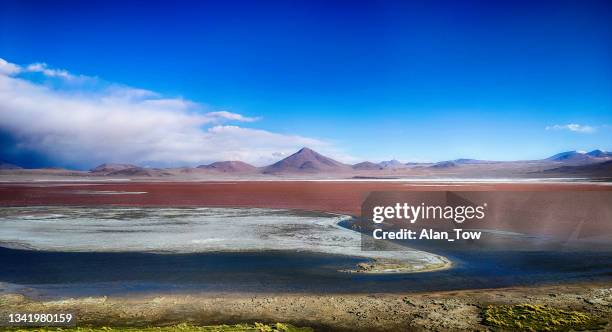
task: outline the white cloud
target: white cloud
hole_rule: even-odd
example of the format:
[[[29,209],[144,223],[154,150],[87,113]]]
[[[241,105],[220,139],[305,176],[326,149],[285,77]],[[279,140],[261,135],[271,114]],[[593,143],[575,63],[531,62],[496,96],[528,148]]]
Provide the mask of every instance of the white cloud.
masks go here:
[[[0,75],[14,75],[20,72],[21,70],[20,66],[10,63],[5,60],[1,58],[0,59]]]
[[[20,148],[39,152],[61,162],[86,166],[103,162],[129,162],[162,166],[188,164],[193,165],[210,161],[236,159],[261,165],[278,160],[278,155],[286,155],[305,145],[326,152],[331,152],[329,144],[316,139],[277,133],[225,124],[228,122],[239,123],[253,122],[259,119],[227,111],[211,111],[204,105],[180,98],[165,98],[152,91],[112,84],[94,89],[65,89],[29,80],[19,73],[32,72],[62,80],[72,80],[78,77],[64,70],[53,69],[42,63],[38,63],[22,67],[0,59],[0,130],[8,133],[17,139]]]
[[[37,72],[42,74],[48,77],[57,77],[70,80],[74,79],[77,77],[62,69],[52,69],[48,67],[46,63],[35,63],[27,66],[25,71],[32,72]]]
[[[236,113],[232,113],[227,111],[218,111],[214,112],[210,112],[206,114],[211,118],[214,118],[227,120],[231,120],[243,122],[253,122],[259,120],[259,118],[253,117],[246,117],[242,115]]]
[[[571,123],[573,124],[557,125],[548,126],[544,129],[549,130],[567,130],[572,132],[583,133],[592,133],[596,131],[596,128],[588,125],[575,124]]]

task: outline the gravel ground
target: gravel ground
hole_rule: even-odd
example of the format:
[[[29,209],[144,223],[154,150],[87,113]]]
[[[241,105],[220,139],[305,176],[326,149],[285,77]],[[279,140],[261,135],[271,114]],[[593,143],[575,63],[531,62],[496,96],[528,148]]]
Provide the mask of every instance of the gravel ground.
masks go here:
[[[322,331],[395,331],[399,330],[430,331],[443,331],[460,330],[483,331],[488,328],[481,324],[481,310],[490,304],[508,304],[531,303],[587,312],[608,321],[612,321],[612,283],[586,284],[581,284],[429,293],[401,294],[339,295],[253,294],[157,295],[130,298],[114,297],[65,299],[57,301],[39,301],[28,299],[18,294],[0,296],[0,312],[4,318],[11,312],[32,312],[67,311],[76,312],[79,326],[135,326],[168,325],[186,322],[201,325],[258,322],[285,322],[300,326],[310,326]],[[605,330],[612,330],[609,323]]]

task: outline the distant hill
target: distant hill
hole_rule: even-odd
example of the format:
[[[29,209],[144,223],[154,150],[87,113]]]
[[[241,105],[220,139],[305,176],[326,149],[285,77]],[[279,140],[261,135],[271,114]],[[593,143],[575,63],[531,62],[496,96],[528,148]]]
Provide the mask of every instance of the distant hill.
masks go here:
[[[366,161],[364,162],[363,162],[352,165],[352,168],[355,170],[379,170],[384,168],[380,165],[372,162]]]
[[[349,166],[322,155],[308,148],[302,148],[297,152],[271,165],[264,168],[264,173],[268,174],[281,173],[308,173],[331,172],[337,172],[351,169]]]
[[[126,177],[135,176],[158,177],[170,175],[172,174],[165,169],[149,168],[141,167],[131,164],[108,163],[104,163],[90,170],[90,172],[97,175],[116,176],[128,176]]]
[[[253,172],[257,170],[257,167],[244,162],[238,161],[219,161],[221,162],[216,162],[206,165],[201,165],[196,168],[202,169],[217,170],[215,171],[230,173],[249,172]]]
[[[5,161],[1,161],[0,159],[0,170],[11,170],[22,169],[22,167]]]
[[[138,166],[130,164],[108,163],[104,163],[90,170],[90,172],[95,173],[102,173],[106,174],[119,171],[135,168],[139,168]]]
[[[587,153],[585,154],[591,157],[598,158],[612,158],[612,152],[604,151],[597,149]]]
[[[160,177],[172,175],[171,173],[163,169],[150,168],[136,167],[121,169],[107,173],[104,175],[113,176],[134,176],[141,177],[139,176],[154,177]]]
[[[544,170],[543,173],[547,173],[549,174],[553,173],[567,175],[578,175],[587,177],[591,177],[595,176],[600,177],[612,177],[612,159],[607,161],[592,164],[572,166],[563,166],[555,168]]]
[[[472,159],[460,158],[462,159],[458,159],[451,161],[457,164],[484,164],[499,163],[499,162],[484,160]]]
[[[570,162],[589,161],[592,157],[586,153],[585,152],[573,151],[566,151],[568,152],[564,152],[556,154],[550,157],[545,159],[546,160],[551,161]]]
[[[612,159],[612,153],[597,149],[589,152],[575,151],[570,151],[564,152],[557,154],[545,159],[545,161],[564,162],[569,163],[575,165],[580,164],[599,163],[599,162]]]
[[[403,164],[409,167],[419,167],[432,165],[432,163],[426,162],[408,162]]]
[[[389,169],[405,168],[407,166],[401,162],[397,160],[393,159],[394,160],[384,161],[380,162],[379,164],[382,168]]]
[[[428,168],[435,169],[444,169],[455,168],[459,166],[456,162],[452,161],[443,161],[434,164],[428,167]]]

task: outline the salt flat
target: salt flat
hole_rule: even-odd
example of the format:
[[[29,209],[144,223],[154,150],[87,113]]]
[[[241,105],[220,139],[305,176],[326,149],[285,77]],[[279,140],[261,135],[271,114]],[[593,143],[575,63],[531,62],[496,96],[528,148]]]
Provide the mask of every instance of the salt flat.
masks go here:
[[[179,253],[248,251],[280,250],[287,251],[303,251],[359,257],[378,260],[390,260],[400,262],[408,267],[401,271],[419,271],[447,266],[449,262],[445,258],[431,253],[405,248],[389,244],[396,251],[361,251],[360,234],[337,224],[351,217],[340,215],[307,212],[279,209],[243,208],[155,208],[133,207],[88,207],[42,206],[38,207],[5,207],[0,212],[0,246],[48,251],[85,252],[134,252]]]

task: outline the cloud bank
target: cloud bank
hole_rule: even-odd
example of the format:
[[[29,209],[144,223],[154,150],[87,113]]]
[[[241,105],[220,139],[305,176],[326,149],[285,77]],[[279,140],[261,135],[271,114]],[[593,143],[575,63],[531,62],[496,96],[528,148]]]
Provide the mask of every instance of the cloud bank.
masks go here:
[[[573,122],[572,124],[558,125],[558,124],[550,126],[548,126],[544,129],[549,130],[564,130],[579,133],[594,133],[596,130],[596,128],[588,125],[574,124]]]
[[[278,160],[278,156],[290,154],[304,145],[330,152],[330,145],[320,140],[294,135],[289,135],[245,127],[239,124],[252,123],[260,119],[222,110],[212,110],[201,104],[181,98],[166,98],[154,92],[101,81],[96,78],[73,74],[65,70],[51,68],[42,62],[23,66],[8,62],[0,58],[0,134],[12,143],[9,149],[0,150],[0,159],[9,159],[21,153],[36,153],[58,164],[87,167],[104,162],[129,162],[149,166],[167,166],[192,165],[221,160],[240,160],[258,165],[262,165]]]

